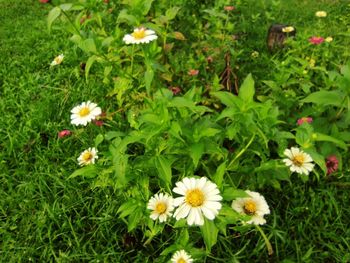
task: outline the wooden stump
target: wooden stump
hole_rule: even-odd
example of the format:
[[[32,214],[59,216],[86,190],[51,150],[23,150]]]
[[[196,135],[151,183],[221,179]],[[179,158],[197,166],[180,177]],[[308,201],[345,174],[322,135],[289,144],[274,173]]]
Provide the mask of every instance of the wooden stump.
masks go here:
[[[283,24],[273,24],[275,25],[271,25],[268,31],[267,42],[267,46],[270,52],[276,51],[281,49],[284,47],[284,43],[287,37],[295,37],[296,33],[296,29],[293,27]]]

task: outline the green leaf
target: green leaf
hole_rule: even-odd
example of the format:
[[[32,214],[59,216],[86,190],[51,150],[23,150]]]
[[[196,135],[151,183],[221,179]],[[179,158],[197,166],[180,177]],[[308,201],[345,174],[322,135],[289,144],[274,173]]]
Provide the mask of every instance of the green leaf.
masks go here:
[[[310,95],[300,101],[303,103],[313,103],[319,105],[324,105],[322,106],[331,105],[341,107],[344,99],[344,94],[338,91],[328,91],[322,90],[310,94]]]
[[[96,46],[94,40],[95,39],[90,38],[85,40],[81,43],[80,47],[82,50],[88,53],[90,52],[91,53],[96,53],[97,51]]]
[[[244,190],[236,189],[232,187],[228,187],[226,188],[225,188],[223,193],[222,196],[225,201],[231,201],[237,198],[240,198],[249,197],[249,196]]]
[[[173,7],[171,8],[167,10],[166,9],[166,13],[165,15],[168,20],[171,20],[175,18],[177,14],[180,9],[180,7]]]
[[[60,7],[63,11],[68,11],[72,8],[73,4],[71,3],[64,3],[66,4],[61,4]]]
[[[347,146],[345,142],[341,140],[335,138],[331,136],[320,133],[314,133],[313,136],[314,140],[317,141],[326,141],[331,142],[337,145],[341,148],[345,150],[347,150]]]
[[[69,179],[76,178],[74,177],[80,176],[88,178],[93,178],[97,176],[98,172],[98,170],[95,165],[93,165],[91,164],[77,170],[71,174],[68,178]]]
[[[137,201],[133,199],[130,199],[121,205],[117,211],[117,214],[119,214],[119,218],[123,218],[130,215],[131,214],[135,211],[138,207]]]
[[[203,237],[204,243],[205,243],[207,252],[210,252],[212,247],[216,244],[217,240],[218,233],[218,229],[214,223],[214,221],[204,218],[204,225],[200,227],[201,232]]]
[[[150,67],[148,67],[145,73],[145,80],[146,90],[149,95],[151,91],[151,86],[154,76],[154,70]]]
[[[61,9],[58,7],[54,7],[49,13],[48,15],[47,22],[49,32],[51,32],[52,23],[59,17],[61,13]]]
[[[143,214],[141,208],[138,208],[131,213],[128,218],[128,232],[132,231],[143,218],[142,216]]]
[[[218,98],[221,102],[222,103],[228,107],[236,107],[240,108],[240,107],[242,104],[242,102],[240,98],[232,94],[232,93],[220,91],[221,92],[211,92],[210,94]]]
[[[218,186],[220,188],[222,184],[224,175],[226,170],[226,162],[224,162],[218,166],[216,170],[216,172],[212,178],[213,180]]]
[[[97,56],[93,55],[94,56],[90,56],[87,61],[86,63],[85,70],[85,77],[87,81],[89,73],[91,67],[96,60],[97,60]]]
[[[95,141],[95,147],[96,147],[101,143],[103,142],[104,138],[105,137],[101,134],[98,134],[96,137],[94,143]]]
[[[203,154],[204,152],[204,144],[201,142],[197,142],[199,143],[192,144],[190,147],[190,155],[193,161],[195,167],[197,167],[199,160]]]
[[[172,173],[171,168],[171,161],[166,158],[163,156],[156,156],[155,159],[155,165],[157,170],[159,174],[160,179],[164,181],[169,188],[171,184]]]
[[[248,103],[253,101],[254,93],[255,95],[254,81],[251,74],[249,74],[245,79],[242,84],[239,90],[239,98],[241,98],[244,102]]]

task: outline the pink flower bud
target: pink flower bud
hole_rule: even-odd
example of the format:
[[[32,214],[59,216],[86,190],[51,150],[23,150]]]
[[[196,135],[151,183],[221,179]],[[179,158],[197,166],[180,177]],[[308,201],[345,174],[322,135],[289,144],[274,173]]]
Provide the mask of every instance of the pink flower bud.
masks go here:
[[[298,118],[297,123],[299,126],[303,124],[304,123],[312,123],[313,121],[314,120],[310,117],[303,117],[299,119]]]
[[[199,74],[199,70],[194,69],[190,69],[188,72],[188,75],[193,76],[195,76]]]
[[[235,10],[235,7],[233,6],[225,6],[224,9],[226,11],[231,11]]]
[[[73,133],[69,130],[63,130],[59,132],[58,133],[58,137],[61,138],[66,137],[71,135]]]
[[[326,161],[327,173],[328,175],[334,172],[338,169],[338,166],[339,162],[336,156],[335,155],[331,155],[327,157]]]
[[[169,87],[169,90],[172,91],[173,95],[176,95],[180,93],[181,91],[182,90],[178,87]]]

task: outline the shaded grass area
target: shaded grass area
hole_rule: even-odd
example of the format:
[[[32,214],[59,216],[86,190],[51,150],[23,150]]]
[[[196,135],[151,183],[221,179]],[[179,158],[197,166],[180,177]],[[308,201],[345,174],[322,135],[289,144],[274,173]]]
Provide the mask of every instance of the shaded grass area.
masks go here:
[[[144,247],[137,233],[127,233],[124,223],[117,219],[116,213],[120,205],[110,189],[91,189],[88,179],[67,180],[67,176],[77,168],[75,158],[99,131],[99,127],[89,127],[86,137],[78,134],[66,140],[57,140],[57,131],[69,127],[69,110],[78,102],[89,99],[95,99],[101,101],[106,92],[101,84],[93,80],[87,84],[79,74],[77,52],[60,32],[51,35],[47,33],[45,20],[49,7],[32,1],[17,1],[11,2],[0,0],[1,47],[0,52],[1,63],[0,70],[1,95],[0,108],[2,113],[0,117],[0,181],[2,186],[0,190],[0,257],[5,262],[51,262],[154,262],[158,254],[157,243]],[[293,178],[293,185],[283,185],[281,192],[265,188],[266,198],[272,210],[272,215],[268,217],[269,226],[263,227],[276,252],[271,257],[267,256],[264,240],[254,230],[238,236],[236,229],[231,229],[230,235],[222,239],[215,248],[212,257],[208,257],[207,262],[350,262],[349,193],[349,174],[342,179],[333,181],[322,180],[305,184]],[[61,67],[49,69],[49,64],[54,57],[63,52],[66,57]]]

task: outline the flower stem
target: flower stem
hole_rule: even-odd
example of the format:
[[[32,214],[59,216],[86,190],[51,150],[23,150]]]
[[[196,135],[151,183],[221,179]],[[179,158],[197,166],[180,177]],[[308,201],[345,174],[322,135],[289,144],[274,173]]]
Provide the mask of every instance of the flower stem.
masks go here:
[[[229,164],[227,167],[228,168],[230,168],[239,157],[246,151],[254,140],[255,136],[255,134],[253,134],[253,135],[248,143],[234,158]]]
[[[265,234],[262,229],[259,225],[255,225],[257,229],[260,233],[262,236],[264,240],[268,251],[268,255],[272,255],[273,253],[273,249],[271,244],[269,240]]]

